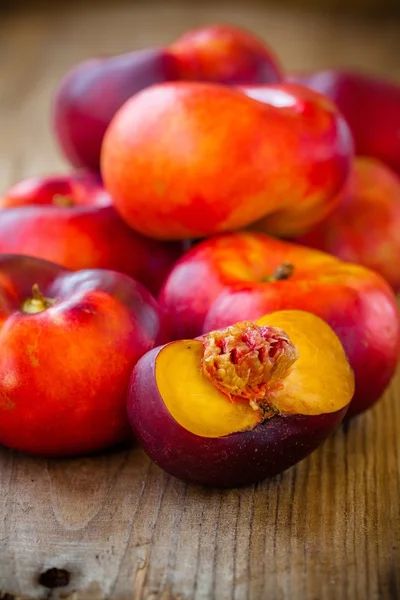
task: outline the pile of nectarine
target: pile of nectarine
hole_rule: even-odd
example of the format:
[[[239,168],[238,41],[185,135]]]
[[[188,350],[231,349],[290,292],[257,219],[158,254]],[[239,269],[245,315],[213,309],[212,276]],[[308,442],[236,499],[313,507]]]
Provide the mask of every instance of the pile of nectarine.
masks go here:
[[[249,484],[287,469],[318,447],[347,417],[359,414],[378,401],[396,370],[400,347],[400,320],[394,292],[400,289],[400,87],[365,75],[334,72],[285,75],[272,50],[261,40],[240,28],[219,25],[190,31],[166,48],[153,48],[109,58],[88,60],[69,72],[59,86],[54,103],[54,127],[60,147],[76,171],[66,175],[29,179],[13,185],[0,199],[0,443],[20,451],[55,457],[93,452],[126,442],[133,434],[154,461],[172,475],[201,484],[223,486]]]

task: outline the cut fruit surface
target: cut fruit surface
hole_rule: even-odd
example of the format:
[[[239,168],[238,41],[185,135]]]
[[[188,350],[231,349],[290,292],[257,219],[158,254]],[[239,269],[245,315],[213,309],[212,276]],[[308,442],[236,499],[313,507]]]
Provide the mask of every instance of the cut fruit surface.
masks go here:
[[[220,392],[203,374],[201,370],[201,363],[203,355],[203,346],[201,341],[195,340],[185,340],[169,344],[162,349],[157,357],[156,368],[156,379],[159,392],[168,410],[176,421],[192,433],[206,437],[218,437],[230,434],[234,431],[242,431],[253,428],[262,420],[261,411],[255,411],[249,404],[238,402],[232,402],[229,397]]]
[[[241,324],[210,334],[203,340],[186,340],[170,343],[160,350],[155,363],[155,375],[158,391],[168,411],[177,422],[188,431],[198,436],[214,438],[252,429],[275,414],[320,415],[339,411],[348,405],[354,393],[354,376],[344,351],[338,338],[331,328],[319,317],[303,311],[289,310],[273,313],[260,319],[256,325],[249,323]],[[211,358],[215,363],[205,365],[204,361],[210,360],[210,346],[215,352],[215,340],[219,349]],[[235,350],[245,356],[244,361],[249,356],[248,371]],[[256,345],[249,350],[248,342],[249,338]],[[233,387],[231,379],[236,377],[240,374]],[[229,352],[224,354],[224,343]],[[224,378],[230,380],[224,386]],[[236,341],[233,332],[238,334]],[[238,348],[231,347],[237,343]]]
[[[273,402],[282,413],[316,415],[338,411],[349,403],[354,393],[354,376],[340,341],[329,325],[318,317],[305,311],[291,310],[282,310],[265,316],[257,321],[258,325],[280,326],[299,350],[299,355],[290,372],[283,382],[282,389],[276,392]]]

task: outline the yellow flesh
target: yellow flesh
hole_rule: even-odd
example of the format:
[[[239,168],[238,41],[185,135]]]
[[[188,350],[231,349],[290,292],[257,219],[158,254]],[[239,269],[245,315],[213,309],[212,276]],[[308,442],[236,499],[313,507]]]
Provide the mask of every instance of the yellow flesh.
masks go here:
[[[299,356],[288,376],[282,381],[283,387],[271,397],[271,404],[280,412],[286,414],[319,415],[338,411],[349,403],[354,393],[354,377],[339,339],[330,327],[318,317],[307,312],[294,310],[274,312],[260,319],[256,324],[276,326],[284,330],[299,350]],[[213,438],[228,435],[234,432],[252,429],[263,419],[261,413],[242,401],[230,401],[224,394],[217,390],[201,371],[202,342],[197,340],[184,340],[168,344],[158,354],[155,371],[157,387],[164,403],[171,415],[182,427],[196,435]]]
[[[339,339],[330,327],[320,318],[304,311],[292,310],[284,310],[269,314],[257,321],[257,325],[268,325],[282,328],[288,335],[299,351],[299,356],[290,373],[283,382],[283,389],[274,396],[273,403],[281,412],[289,414],[317,415],[327,413],[335,412],[346,406],[351,400],[354,393],[354,377],[343,348]]]
[[[156,378],[157,386],[166,407],[175,420],[189,431],[197,435],[207,437],[219,437],[230,434],[235,431],[241,431],[254,428],[261,419],[259,412],[252,409],[246,402],[232,402],[214,387],[212,383],[202,374],[200,367],[203,352],[201,341],[193,340],[184,340],[169,344],[161,350],[156,360]]]

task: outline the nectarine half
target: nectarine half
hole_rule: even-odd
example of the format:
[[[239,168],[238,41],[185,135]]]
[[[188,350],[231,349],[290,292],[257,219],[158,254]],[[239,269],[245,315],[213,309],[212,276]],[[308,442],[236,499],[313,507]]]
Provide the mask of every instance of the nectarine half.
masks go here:
[[[134,368],[128,393],[128,414],[133,431],[150,457],[167,472],[186,481],[222,487],[250,484],[283,471],[309,454],[338,426],[344,416],[354,391],[354,377],[340,341],[330,327],[318,317],[303,311],[280,311],[264,317],[257,323],[245,322],[206,335],[201,339],[176,341],[155,349],[143,356]]]

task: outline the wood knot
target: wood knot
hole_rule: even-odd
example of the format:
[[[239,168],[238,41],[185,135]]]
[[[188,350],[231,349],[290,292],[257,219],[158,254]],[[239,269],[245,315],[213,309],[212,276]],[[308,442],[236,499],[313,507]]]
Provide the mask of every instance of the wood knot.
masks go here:
[[[13,594],[6,592],[0,590],[0,600],[16,600],[16,596]]]
[[[39,584],[47,588],[52,589],[66,586],[69,584],[71,575],[69,571],[65,569],[51,568],[39,575]]]

